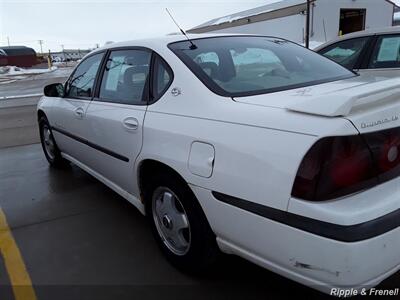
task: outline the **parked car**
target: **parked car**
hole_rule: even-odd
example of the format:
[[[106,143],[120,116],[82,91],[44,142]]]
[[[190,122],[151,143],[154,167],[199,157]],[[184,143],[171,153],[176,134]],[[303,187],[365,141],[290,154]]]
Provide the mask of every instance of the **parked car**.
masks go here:
[[[190,40],[178,35],[155,39],[116,43],[94,51],[84,58],[64,85],[54,84],[46,87],[37,111],[42,145],[45,155],[51,166],[63,166],[68,161],[74,163],[124,197],[149,217],[155,238],[167,259],[182,270],[199,271],[213,263],[220,251],[241,256],[261,266],[306,285],[328,293],[332,287],[366,288],[374,286],[400,269],[400,151],[400,82],[396,79],[375,80],[370,76],[359,76],[326,58],[291,42],[277,38],[252,36],[191,35]]]
[[[357,32],[345,35],[315,48],[314,51],[331,59],[341,64],[347,68],[354,70],[360,73],[367,73],[377,76],[396,77],[400,76],[400,26],[397,26],[380,29],[376,29]]]

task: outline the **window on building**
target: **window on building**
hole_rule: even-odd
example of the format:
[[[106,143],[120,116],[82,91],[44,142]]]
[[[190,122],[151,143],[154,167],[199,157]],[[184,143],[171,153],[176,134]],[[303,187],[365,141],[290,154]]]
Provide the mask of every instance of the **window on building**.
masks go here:
[[[340,13],[339,35],[343,35],[354,32],[365,30],[366,9],[342,9],[341,8]]]

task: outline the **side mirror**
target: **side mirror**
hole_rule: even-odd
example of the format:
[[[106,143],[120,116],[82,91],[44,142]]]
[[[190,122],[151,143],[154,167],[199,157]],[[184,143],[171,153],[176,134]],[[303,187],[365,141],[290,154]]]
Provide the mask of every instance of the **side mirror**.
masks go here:
[[[64,95],[64,88],[63,84],[59,83],[55,83],[53,84],[52,84],[45,86],[44,91],[44,95],[48,97],[63,97]]]

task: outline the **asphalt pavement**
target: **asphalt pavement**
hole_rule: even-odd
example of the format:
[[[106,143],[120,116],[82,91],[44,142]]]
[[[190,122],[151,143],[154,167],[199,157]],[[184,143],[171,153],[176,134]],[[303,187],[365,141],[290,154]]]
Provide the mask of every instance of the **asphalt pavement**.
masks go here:
[[[6,78],[12,82],[4,83],[0,82],[0,100],[5,97],[27,95],[38,94],[42,94],[44,86],[53,83],[64,82],[72,71],[71,67],[66,68],[61,68],[56,70],[52,72],[36,75],[25,76],[23,79],[19,79],[19,76],[10,76]]]
[[[45,86],[52,83],[64,82],[72,71],[72,66],[65,68],[60,68],[52,72],[35,75],[23,76],[10,76],[6,78],[14,81],[6,83],[0,81],[0,148],[36,143],[39,141],[36,113],[36,106]]]
[[[36,114],[36,104],[40,97],[29,97],[27,98],[22,98],[6,100],[0,100],[0,148],[9,147],[20,145],[30,144],[39,142],[39,133]]]
[[[0,206],[6,216],[8,224],[32,282],[37,299],[180,299],[267,299],[273,295],[286,298],[295,295],[303,295],[309,299],[326,299],[326,296],[277,275],[234,256],[223,255],[218,265],[209,273],[199,277],[184,274],[172,267],[161,254],[152,236],[148,222],[132,205],[95,179],[75,166],[60,170],[50,168],[45,160],[40,144],[0,149]],[[0,299],[12,299],[5,268],[0,259]],[[8,273],[12,272],[13,264],[9,268]]]

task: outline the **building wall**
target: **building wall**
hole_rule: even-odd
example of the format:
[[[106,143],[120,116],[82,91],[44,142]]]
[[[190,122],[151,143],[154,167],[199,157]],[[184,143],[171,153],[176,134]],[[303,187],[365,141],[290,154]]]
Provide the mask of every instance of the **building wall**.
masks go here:
[[[393,5],[385,0],[316,0],[313,10],[311,34],[311,41],[317,42],[317,44],[331,40],[337,37],[339,33],[340,13],[340,9],[353,8],[366,8],[366,22],[365,27],[366,29],[392,26],[393,18]],[[217,33],[245,33],[252,34],[271,35],[288,39],[298,43],[304,43],[304,37],[306,17],[302,14],[270,20],[213,31]]]
[[[3,55],[0,54],[0,67],[3,66],[7,66],[8,64],[7,56]]]
[[[91,51],[89,50],[78,50],[74,51],[68,50],[63,51],[65,52],[54,52],[50,54],[53,61],[54,60],[58,60],[58,59],[62,61],[71,60],[77,60],[81,59],[87,54]]]
[[[17,56],[6,56],[7,60],[5,62],[7,65],[21,67],[31,67],[37,64],[38,63],[37,58],[36,56],[32,55],[21,55]]]
[[[340,9],[352,8],[359,9],[366,9],[366,18],[365,29],[379,28],[383,27],[392,26],[393,16],[393,5],[384,0],[316,0],[314,9],[313,28],[314,34],[310,39],[321,42],[326,42],[323,27],[324,21],[325,23],[327,41],[337,37],[339,33]]]
[[[252,34],[269,35],[282,37],[299,43],[303,43],[304,30],[305,24],[305,15],[298,15],[290,16],[282,18],[265,21],[254,23],[247,24],[247,25],[232,27],[220,30],[214,31],[216,33],[231,33]]]

